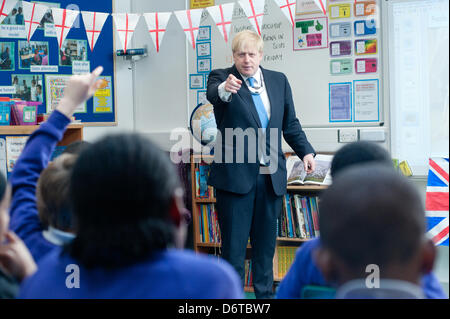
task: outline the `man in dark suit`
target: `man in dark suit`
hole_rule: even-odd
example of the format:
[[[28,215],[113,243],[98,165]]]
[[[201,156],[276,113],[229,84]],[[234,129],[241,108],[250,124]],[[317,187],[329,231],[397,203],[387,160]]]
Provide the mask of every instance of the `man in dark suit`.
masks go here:
[[[281,133],[288,144],[303,161],[307,172],[312,172],[315,166],[314,157],[315,152],[306,137],[296,116],[290,86],[285,75],[281,73],[264,69],[260,66],[263,56],[263,41],[259,35],[246,29],[235,36],[232,46],[234,64],[231,68],[214,70],[210,73],[207,88],[207,98],[213,105],[218,131],[215,149],[215,158],[212,166],[208,183],[216,188],[217,208],[222,240],[222,257],[233,265],[244,281],[244,263],[249,235],[251,246],[253,284],[257,298],[271,298],[273,294],[273,257],[275,252],[277,219],[282,209],[282,197],[286,192],[287,182],[285,158],[281,146]]]

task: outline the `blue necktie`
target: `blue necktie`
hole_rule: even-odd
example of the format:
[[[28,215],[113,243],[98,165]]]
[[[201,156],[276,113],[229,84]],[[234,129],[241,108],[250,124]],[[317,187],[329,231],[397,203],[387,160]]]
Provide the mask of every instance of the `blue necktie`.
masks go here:
[[[267,128],[269,120],[268,117],[267,113],[260,95],[259,93],[255,93],[251,92],[252,98],[256,107],[256,109],[260,119],[262,129],[264,130]],[[252,88],[254,87],[255,79],[251,77],[247,79],[249,83]]]

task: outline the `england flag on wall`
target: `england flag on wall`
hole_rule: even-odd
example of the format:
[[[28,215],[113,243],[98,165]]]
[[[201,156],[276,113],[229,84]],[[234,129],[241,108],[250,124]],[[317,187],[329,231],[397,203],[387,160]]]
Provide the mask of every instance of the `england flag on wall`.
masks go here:
[[[436,245],[449,245],[449,158],[430,158],[429,163],[430,167],[428,177],[426,196],[426,202],[425,206],[428,225],[427,228],[427,233]]]

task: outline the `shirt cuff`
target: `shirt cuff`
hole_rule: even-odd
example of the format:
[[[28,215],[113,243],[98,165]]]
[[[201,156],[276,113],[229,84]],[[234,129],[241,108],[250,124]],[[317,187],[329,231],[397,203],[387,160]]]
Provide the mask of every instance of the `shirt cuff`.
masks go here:
[[[231,92],[229,92],[225,91],[225,87],[226,81],[225,81],[221,83],[218,88],[218,94],[220,98],[223,102],[231,102],[232,96]]]

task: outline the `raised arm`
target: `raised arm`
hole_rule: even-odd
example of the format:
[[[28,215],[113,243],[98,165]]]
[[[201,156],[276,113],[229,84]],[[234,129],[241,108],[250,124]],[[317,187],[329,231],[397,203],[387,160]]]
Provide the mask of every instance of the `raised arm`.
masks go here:
[[[62,138],[66,128],[77,106],[82,103],[93,95],[97,86],[97,78],[101,73],[103,68],[99,67],[91,74],[74,76],[70,79],[69,83],[64,92],[64,97],[49,118],[47,122],[43,123],[29,138],[24,149],[13,170],[10,180],[13,192],[12,197],[12,203],[10,209],[10,229],[16,233],[28,245],[27,241],[32,234],[43,231],[37,212],[36,195],[36,185],[41,172],[48,164],[51,155],[56,145]]]

